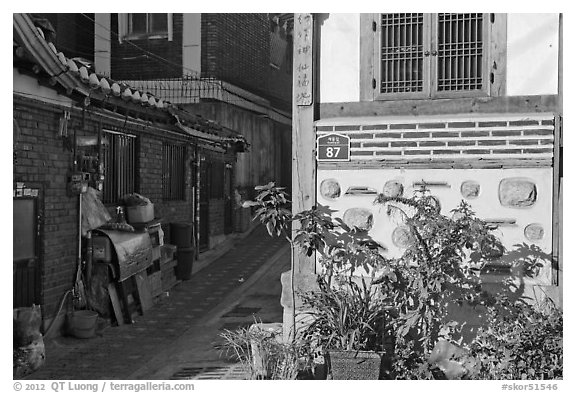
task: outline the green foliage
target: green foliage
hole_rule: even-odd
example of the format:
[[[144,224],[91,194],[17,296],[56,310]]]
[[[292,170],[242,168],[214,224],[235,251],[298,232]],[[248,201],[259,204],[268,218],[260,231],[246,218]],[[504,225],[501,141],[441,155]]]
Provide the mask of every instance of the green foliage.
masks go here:
[[[359,350],[369,350],[382,351],[382,333],[384,329],[387,317],[387,309],[378,293],[378,287],[367,284],[362,279],[360,284],[356,283],[352,277],[335,277],[335,285],[331,285],[324,277],[320,276],[318,282],[321,290],[302,294],[303,304],[310,310],[305,313],[313,317],[313,322],[303,331],[303,337],[324,349]]]
[[[287,194],[282,187],[278,187],[272,182],[264,186],[256,186],[257,195],[254,201],[247,201],[243,203],[243,207],[255,207],[255,219],[259,218],[261,222],[265,225],[270,236],[285,236],[290,242],[291,240],[289,235],[292,216],[289,199]]]
[[[384,260],[378,251],[379,246],[367,233],[356,228],[350,228],[339,218],[332,218],[334,211],[322,205],[315,206],[292,216],[289,198],[282,187],[276,187],[273,182],[263,186],[256,187],[257,195],[254,201],[244,203],[245,207],[255,207],[255,219],[259,219],[266,227],[270,236],[284,236],[292,243],[300,248],[306,255],[310,256],[315,252],[320,253],[320,261],[326,269],[329,275],[347,273],[352,273],[359,268],[363,268],[367,271],[383,267]],[[294,229],[292,229],[292,222],[295,222]]]
[[[308,341],[325,349],[384,350],[384,337],[394,336],[393,378],[402,379],[466,378],[490,379],[560,378],[562,374],[562,314],[558,309],[545,313],[515,297],[494,297],[482,291],[479,272],[507,252],[493,232],[494,227],[477,218],[469,205],[463,200],[449,218],[441,214],[438,200],[424,187],[411,198],[378,196],[374,202],[385,207],[389,215],[396,215],[410,230],[410,242],[402,256],[388,260],[380,255],[381,246],[364,231],[349,227],[340,219],[332,217],[333,211],[322,205],[292,216],[286,194],[272,183],[256,190],[260,193],[252,205],[257,207],[256,214],[267,227],[270,235],[283,235],[308,255],[317,252],[325,269],[325,277],[321,277],[319,291],[301,295],[313,320],[302,336]],[[481,330],[471,345],[454,352],[445,349],[461,345],[460,325],[448,318],[447,312],[450,302],[487,308],[489,317],[488,328]],[[550,257],[535,245],[521,244],[505,255],[513,273],[534,278]],[[352,280],[351,276],[359,267],[379,275],[367,285],[362,280],[362,287]],[[333,277],[336,282],[334,286],[329,283]]]
[[[408,341],[417,341],[412,351],[420,352],[420,358],[426,358],[440,337],[447,323],[447,305],[456,298],[471,298],[476,296],[479,282],[476,273],[487,258],[485,250],[491,250],[499,245],[498,239],[490,233],[490,228],[482,221],[476,218],[469,205],[463,201],[454,211],[452,219],[441,214],[437,199],[431,195],[426,188],[422,188],[411,198],[387,198],[381,195],[374,202],[387,207],[389,214],[400,213],[405,224],[410,228],[411,242],[401,257],[390,261],[379,280],[383,294],[397,309],[398,317],[394,319],[393,325],[397,338],[397,348],[401,357],[406,356],[401,352]]]
[[[309,346],[303,342],[294,342],[286,343],[280,342],[270,333],[260,329],[240,328],[233,331],[225,329],[220,335],[224,341],[220,348],[223,355],[232,356],[235,360],[240,362],[246,372],[247,379],[254,380],[258,379],[287,380],[297,379],[299,372],[311,369],[311,355],[308,350]]]
[[[467,360],[474,362],[474,367],[470,369],[467,378],[476,379],[562,379],[563,373],[563,312],[552,304],[543,309],[523,302],[511,302],[505,299],[489,310],[489,322],[486,327],[481,329],[477,336],[469,346]]]

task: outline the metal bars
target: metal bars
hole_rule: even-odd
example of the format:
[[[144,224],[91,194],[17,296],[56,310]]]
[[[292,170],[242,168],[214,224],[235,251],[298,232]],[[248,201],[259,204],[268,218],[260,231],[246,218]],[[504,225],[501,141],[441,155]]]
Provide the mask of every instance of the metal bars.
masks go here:
[[[465,95],[480,95],[487,87],[486,44],[488,27],[485,14],[478,13],[470,14],[451,14],[445,13],[435,14],[413,13],[411,14],[380,14],[379,77],[379,93],[381,98],[403,95],[407,97],[447,97],[446,93],[460,92]]]
[[[483,32],[483,14],[438,14],[438,91],[482,90],[482,82]]]
[[[410,13],[408,14],[381,14],[381,93],[421,92],[423,90],[424,66],[424,13]]]
[[[136,137],[131,135],[104,131],[103,137],[102,156],[102,161],[104,168],[103,203],[116,203],[125,195],[136,191]]]
[[[185,159],[186,149],[185,145],[177,145],[168,143],[164,143],[162,147],[162,180],[163,200],[185,200]]]

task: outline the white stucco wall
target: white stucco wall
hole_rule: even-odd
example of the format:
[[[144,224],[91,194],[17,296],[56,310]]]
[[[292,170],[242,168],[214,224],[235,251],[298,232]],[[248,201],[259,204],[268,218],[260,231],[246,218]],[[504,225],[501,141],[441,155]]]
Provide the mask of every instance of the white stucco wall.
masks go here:
[[[558,39],[559,21],[558,14],[508,14],[507,49],[507,95],[534,95],[557,94],[558,90]]]
[[[183,24],[183,61],[184,73],[194,71],[200,73],[201,71],[201,14],[195,13],[184,13],[183,16],[184,19]]]
[[[320,87],[321,102],[352,102],[359,101],[359,83],[360,71],[359,67],[360,51],[359,31],[360,27],[360,14],[342,14],[332,13],[323,23],[321,32],[320,63],[321,82]]]
[[[22,74],[15,68],[13,68],[13,93],[18,94],[31,99],[40,100],[64,106],[70,106],[76,103],[68,97],[57,93],[55,89],[40,85],[37,78],[28,75]]]
[[[509,14],[507,30],[507,95],[526,95],[557,94],[558,88],[558,14]],[[360,14],[330,14],[323,23],[321,29],[320,102],[359,102],[360,26]]]

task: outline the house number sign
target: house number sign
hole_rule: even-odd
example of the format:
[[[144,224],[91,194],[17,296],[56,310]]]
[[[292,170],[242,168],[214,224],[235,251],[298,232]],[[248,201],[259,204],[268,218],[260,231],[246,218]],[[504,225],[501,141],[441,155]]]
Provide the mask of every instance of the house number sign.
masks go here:
[[[312,41],[313,23],[312,14],[297,13],[294,19],[294,31],[296,35],[295,40],[295,81],[295,94],[296,104],[300,106],[307,106],[312,104]]]
[[[317,138],[317,161],[350,161],[350,137],[338,134],[327,134],[329,135],[324,135]]]

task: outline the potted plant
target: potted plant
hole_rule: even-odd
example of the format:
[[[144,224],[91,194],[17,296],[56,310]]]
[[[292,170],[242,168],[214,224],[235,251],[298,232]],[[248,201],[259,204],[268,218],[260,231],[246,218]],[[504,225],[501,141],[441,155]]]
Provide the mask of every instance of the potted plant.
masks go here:
[[[340,218],[332,219],[332,211],[326,207],[319,205],[294,215],[291,212],[288,197],[282,188],[270,183],[264,186],[255,187],[258,194],[254,201],[245,203],[245,205],[255,207],[256,216],[266,227],[270,235],[283,236],[309,256],[316,251],[324,268],[323,274],[319,278],[319,291],[300,295],[302,300],[309,309],[308,315],[312,321],[301,335],[302,339],[331,352],[333,377],[345,379],[378,379],[383,348],[381,344],[385,315],[388,310],[376,288],[360,279],[360,283],[356,282],[352,275],[357,269],[363,268],[367,271],[376,270],[381,267],[385,260],[378,252],[378,244],[368,236],[366,231],[348,227]],[[340,374],[339,364],[349,363],[339,359],[349,359],[351,370],[355,368],[372,369],[369,373],[357,371],[347,376]],[[297,223],[297,229],[291,230],[292,221]],[[293,322],[293,331],[297,331],[295,318]]]
[[[360,284],[352,276],[340,277],[335,277],[333,286],[328,282],[325,276],[320,276],[318,281],[319,285],[319,291],[302,294],[303,305],[309,309],[305,313],[311,317],[312,321],[301,334],[304,338],[327,354],[326,358],[329,363],[329,369],[333,379],[365,379],[372,380],[379,379],[382,359],[385,354],[383,342],[389,308],[385,304],[376,286],[366,283],[364,279],[359,278]]]

